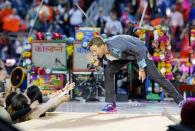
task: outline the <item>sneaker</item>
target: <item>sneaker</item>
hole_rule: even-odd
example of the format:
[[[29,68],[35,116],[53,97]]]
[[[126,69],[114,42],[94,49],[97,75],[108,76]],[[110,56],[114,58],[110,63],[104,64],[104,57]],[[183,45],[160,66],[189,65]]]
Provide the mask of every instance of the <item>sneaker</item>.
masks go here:
[[[186,101],[187,100],[183,100],[179,102],[178,106],[181,108],[182,108]]]
[[[101,114],[113,113],[117,112],[116,106],[112,104],[108,104],[104,107],[103,108],[102,110],[97,113],[101,113],[99,114],[103,113]]]

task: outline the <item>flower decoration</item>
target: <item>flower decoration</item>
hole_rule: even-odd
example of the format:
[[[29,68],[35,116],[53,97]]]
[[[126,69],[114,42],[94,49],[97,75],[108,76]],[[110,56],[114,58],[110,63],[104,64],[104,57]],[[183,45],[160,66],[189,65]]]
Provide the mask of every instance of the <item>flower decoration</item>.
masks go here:
[[[154,62],[156,62],[158,66],[158,69],[165,78],[169,80],[174,80],[173,75],[171,71],[172,70],[172,66],[170,62],[173,57],[173,54],[171,50],[171,46],[169,37],[167,33],[163,30],[161,26],[157,25],[159,26],[154,27],[153,36],[154,34],[154,40],[152,44],[153,50],[154,48],[153,58]]]

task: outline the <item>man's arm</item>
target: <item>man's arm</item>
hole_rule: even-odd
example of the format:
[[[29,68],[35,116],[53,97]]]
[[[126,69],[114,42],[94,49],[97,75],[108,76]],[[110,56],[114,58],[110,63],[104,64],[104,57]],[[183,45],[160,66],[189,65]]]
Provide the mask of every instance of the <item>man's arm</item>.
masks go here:
[[[134,43],[135,41],[135,46],[136,46],[135,50],[136,54],[137,62],[139,69],[139,80],[143,81],[142,82],[144,81],[146,77],[145,70],[144,68],[147,66],[145,58],[147,57],[147,48],[146,48],[144,43],[140,40],[134,37],[132,37],[133,41]]]
[[[126,50],[134,54],[136,58],[139,69],[139,79],[143,81],[142,82],[144,81],[146,77],[145,70],[144,68],[147,66],[146,62],[145,58],[146,60],[147,54],[147,48],[145,46],[144,42],[137,38],[132,36],[125,36],[121,39],[123,39],[126,45],[127,46],[125,50]]]
[[[145,46],[144,42],[139,39],[135,37],[130,37],[130,42],[134,44],[135,46],[136,47],[132,49],[134,49],[136,53],[137,63],[140,69],[144,69],[147,65],[145,59],[147,55],[146,56],[147,52],[147,48]]]

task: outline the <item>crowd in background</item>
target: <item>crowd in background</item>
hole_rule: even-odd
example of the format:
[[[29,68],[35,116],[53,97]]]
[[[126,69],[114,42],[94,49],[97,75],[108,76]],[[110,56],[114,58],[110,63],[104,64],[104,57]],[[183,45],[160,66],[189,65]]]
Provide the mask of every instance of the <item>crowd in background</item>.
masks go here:
[[[27,37],[30,30],[34,34],[37,32],[55,32],[68,35],[66,36],[72,36],[74,32],[74,28],[80,26],[83,22],[84,18],[82,12],[78,9],[73,0],[44,0],[42,7],[41,4],[41,0],[27,0],[29,1],[21,0],[1,0],[0,3],[0,56],[3,61],[6,62],[6,59],[13,58],[18,60],[23,49],[22,50],[23,43]],[[93,1],[87,0],[79,0],[78,3],[79,7],[85,12]]]
[[[23,36],[27,37],[30,30],[33,27],[32,33],[41,32],[56,32],[64,34],[68,36],[74,36],[74,31],[75,27],[83,26],[85,18],[82,12],[78,8],[75,4],[73,0],[44,0],[42,8],[40,9],[41,4],[41,0],[30,0],[26,1],[22,0],[1,0],[0,3],[0,56],[4,63],[6,59],[15,57],[17,61],[22,51],[22,43],[25,41]],[[154,0],[148,2],[148,6],[145,14],[143,23],[144,25],[153,26],[160,24],[166,26],[169,30],[172,37],[172,42],[175,50],[179,51],[182,44],[182,40],[184,39],[186,31],[190,23],[194,23],[195,11],[195,5],[193,0]],[[107,16],[102,7],[99,7],[97,14],[93,19],[97,22],[96,26],[101,28],[101,33],[105,33],[109,36],[119,34],[129,34],[130,25],[136,23],[140,21],[145,3],[148,0],[116,0]],[[87,0],[78,0],[78,4],[83,10],[85,13],[93,1]],[[37,12],[39,12],[37,18],[35,23]],[[16,33],[10,36],[9,33]]]
[[[162,0],[156,0],[152,1],[149,1],[148,4],[143,23],[145,25],[155,27],[153,26],[159,25],[164,26],[168,29],[172,39],[172,44],[174,51],[180,51],[181,46],[182,44],[182,40],[185,39],[186,34],[189,27],[189,25],[194,25],[195,9],[195,2],[188,0],[168,0],[170,1]],[[98,21],[98,22],[97,26],[101,26],[102,32],[110,35],[114,35],[124,33],[130,33],[128,32],[129,30],[130,24],[134,23],[138,23],[139,25],[143,11],[146,1],[147,0],[133,0],[129,1],[127,0],[124,0],[120,1],[116,1],[111,10],[110,13],[109,17],[103,16],[102,12],[100,7],[99,13],[99,17],[95,17]]]

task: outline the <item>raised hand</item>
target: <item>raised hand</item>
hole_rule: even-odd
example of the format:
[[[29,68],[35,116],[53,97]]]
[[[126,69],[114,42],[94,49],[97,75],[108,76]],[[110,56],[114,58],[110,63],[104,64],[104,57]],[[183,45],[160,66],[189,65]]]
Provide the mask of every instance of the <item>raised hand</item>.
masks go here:
[[[75,83],[74,82],[70,83],[68,82],[62,90],[65,91],[69,91],[73,89],[75,85]]]
[[[74,88],[75,84],[74,82],[70,83],[67,83],[63,89],[62,90],[62,94],[61,92],[58,96],[68,95],[66,94],[70,93],[68,92]]]

